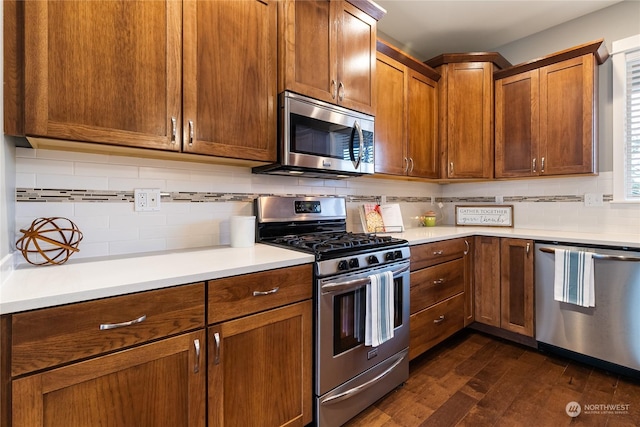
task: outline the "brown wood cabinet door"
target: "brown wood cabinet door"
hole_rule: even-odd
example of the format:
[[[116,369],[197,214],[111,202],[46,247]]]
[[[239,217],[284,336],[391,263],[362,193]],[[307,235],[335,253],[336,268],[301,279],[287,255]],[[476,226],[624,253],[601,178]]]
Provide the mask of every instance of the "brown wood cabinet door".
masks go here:
[[[534,254],[533,241],[520,239],[505,238],[501,240],[501,250],[500,254],[501,262],[501,328],[531,337],[534,337]]]
[[[310,0],[304,1],[286,0],[279,3],[280,10],[279,17],[279,72],[280,76],[279,91],[289,90],[331,103],[335,103],[337,94],[336,30],[332,7],[332,1],[326,0]]]
[[[407,170],[406,137],[406,107],[407,103],[405,82],[406,67],[398,62],[378,52],[376,72],[376,92],[377,96],[376,107],[375,133],[375,172],[396,175],[405,175]]]
[[[539,141],[539,73],[537,69],[499,80],[495,84],[495,178],[533,176],[538,175],[540,170],[540,159],[538,159]]]
[[[256,425],[256,417],[259,413],[261,426],[304,426],[312,421],[312,385],[311,381],[312,359],[311,300],[226,322],[210,327],[208,333],[209,342],[208,426],[243,426]]]
[[[548,175],[591,173],[595,172],[594,150],[594,109],[595,103],[594,80],[597,73],[593,55],[589,54],[540,68],[540,114],[541,174]]]
[[[438,95],[436,82],[414,71],[408,69],[408,97],[407,150],[409,159],[408,174],[411,176],[429,178],[439,178],[440,166],[438,131]]]
[[[12,427],[79,427],[96,426],[115,427],[128,426],[151,427],[205,427],[205,398],[206,372],[204,344],[205,332],[201,330],[148,344],[14,380],[12,386]],[[199,345],[199,353],[196,349],[196,341]]]
[[[376,20],[346,1],[332,1],[332,5],[338,9],[336,13],[337,43],[337,73],[338,89],[337,94],[338,104],[364,113],[375,114],[374,95],[374,80],[376,65],[376,31],[377,25]]]
[[[442,174],[447,178],[491,178],[493,174],[493,68],[493,63],[476,62],[478,63],[451,63],[442,67],[441,72],[445,71],[443,78],[446,82],[443,94],[446,98],[442,101],[446,107],[442,111],[444,118],[443,138],[446,142],[446,172]]]
[[[265,161],[276,161],[276,109],[277,105],[276,82],[276,3],[272,1],[247,0],[229,1],[190,1],[184,3],[184,86],[183,151],[224,157]]]
[[[25,81],[29,82],[25,88],[25,133],[28,135],[169,150],[180,150],[178,138],[172,138],[173,122],[179,127],[182,96],[181,87],[181,71],[182,3],[174,1],[90,1],[25,2]]]
[[[475,321],[486,324],[499,327],[501,318],[501,305],[500,282],[501,277],[500,266],[500,238],[494,237],[489,237],[479,236],[475,238],[474,252],[475,264],[475,276],[474,280],[475,292]]]

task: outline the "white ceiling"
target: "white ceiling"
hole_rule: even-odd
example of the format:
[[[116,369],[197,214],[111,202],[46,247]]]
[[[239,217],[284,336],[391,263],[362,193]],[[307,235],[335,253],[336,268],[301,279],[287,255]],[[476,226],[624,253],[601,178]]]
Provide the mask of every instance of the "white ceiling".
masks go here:
[[[500,0],[495,1],[473,0],[375,0],[387,13],[378,23],[378,30],[380,37],[392,42],[398,47],[411,54],[420,60],[426,60],[442,53],[485,51],[494,51],[498,47],[617,3],[623,0]]]

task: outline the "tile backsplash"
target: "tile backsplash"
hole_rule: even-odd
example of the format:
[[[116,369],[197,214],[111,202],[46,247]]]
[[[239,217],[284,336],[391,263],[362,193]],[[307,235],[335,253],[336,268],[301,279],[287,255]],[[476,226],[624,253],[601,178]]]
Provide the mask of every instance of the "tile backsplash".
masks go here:
[[[557,229],[576,231],[640,232],[640,205],[615,205],[611,203],[612,179],[610,172],[603,172],[599,176],[451,184],[447,185],[366,177],[341,180],[299,178],[250,174],[250,168],[243,167],[58,151],[18,148],[16,152],[16,236],[36,218],[58,216],[69,218],[77,224],[84,236],[79,252],[73,259],[229,244],[229,218],[233,215],[248,215],[253,213],[253,199],[262,194],[345,196],[348,203],[348,230],[362,231],[357,208],[363,202],[382,201],[400,203],[406,227],[418,226],[415,217],[430,209],[438,211],[441,224],[453,224],[455,204],[493,204],[498,196],[504,204],[514,204],[515,227]],[[134,188],[159,188],[162,195],[160,212],[135,212],[133,206]],[[604,196],[603,206],[585,207],[583,201],[584,193],[598,193]]]

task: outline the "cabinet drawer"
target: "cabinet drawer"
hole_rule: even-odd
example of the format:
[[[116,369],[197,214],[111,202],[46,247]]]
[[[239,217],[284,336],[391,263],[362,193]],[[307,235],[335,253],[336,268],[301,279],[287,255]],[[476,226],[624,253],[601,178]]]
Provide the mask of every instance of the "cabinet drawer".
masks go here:
[[[13,376],[50,367],[190,330],[204,327],[204,283],[188,285],[78,303],[15,314],[11,320],[12,335],[11,370]],[[122,323],[131,321],[129,325],[117,327]]]
[[[411,248],[411,271],[417,270],[462,257],[469,251],[469,245],[464,238],[449,240],[413,246]]]
[[[412,272],[410,278],[410,313],[412,314],[464,291],[464,260],[460,258],[455,260]]]
[[[464,328],[464,294],[460,294],[410,316],[410,347],[409,354],[411,360],[458,331]]]
[[[208,282],[208,312],[207,316],[208,324],[211,324],[239,317],[311,298],[313,286],[312,264],[261,272],[215,280]]]

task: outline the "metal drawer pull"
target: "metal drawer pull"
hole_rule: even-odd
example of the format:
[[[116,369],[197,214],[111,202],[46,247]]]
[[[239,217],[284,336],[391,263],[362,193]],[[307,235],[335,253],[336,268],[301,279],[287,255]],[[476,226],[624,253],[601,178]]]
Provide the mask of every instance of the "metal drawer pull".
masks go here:
[[[339,101],[343,101],[345,93],[345,86],[342,81],[340,81],[338,87],[338,97]]]
[[[215,349],[214,364],[218,365],[220,362],[220,336],[218,332],[216,332],[215,334],[214,332]]]
[[[466,248],[464,252],[462,253],[465,255],[467,255],[468,254],[470,250],[470,246],[467,240],[464,240],[464,241]]]
[[[200,344],[199,339],[195,339],[194,341],[195,353],[195,358],[194,373],[198,373],[199,372],[200,358]]]
[[[599,254],[594,252],[592,255],[593,259],[604,260],[626,261],[635,262],[640,262],[640,257],[616,255]],[[542,247],[540,251],[553,254],[556,250],[554,248]]]
[[[279,287],[276,287],[268,291],[253,291],[253,296],[261,296],[265,295],[274,294],[279,291]]]
[[[542,157],[541,160],[541,173],[544,173],[545,171],[545,157]]]
[[[174,144],[177,142],[177,121],[176,117],[171,117],[172,130],[171,137],[171,143]]]
[[[441,279],[434,280],[433,283],[435,285],[437,285],[445,283],[445,279],[443,278],[439,278]]]
[[[530,252],[530,243],[527,243],[526,246],[526,254],[528,255]]]
[[[536,158],[534,157],[532,161],[532,171],[533,173],[537,173],[536,166]]]
[[[336,82],[333,78],[331,81],[331,91],[332,99],[335,99],[337,95],[337,93],[336,88],[337,90]]]
[[[445,316],[444,315],[440,315],[442,316],[439,316],[439,318],[434,320],[434,323],[437,324],[438,324],[444,321],[445,320]]]
[[[99,330],[106,330],[119,328],[129,326],[140,323],[146,320],[146,315],[143,315],[135,319],[129,321],[118,323],[108,324],[100,324]]]
[[[188,122],[189,134],[189,141],[188,143],[190,146],[193,145],[195,133],[193,120],[189,120]]]
[[[434,251],[433,254],[434,255],[443,255],[444,251],[443,253],[443,250],[436,250],[438,251]]]

